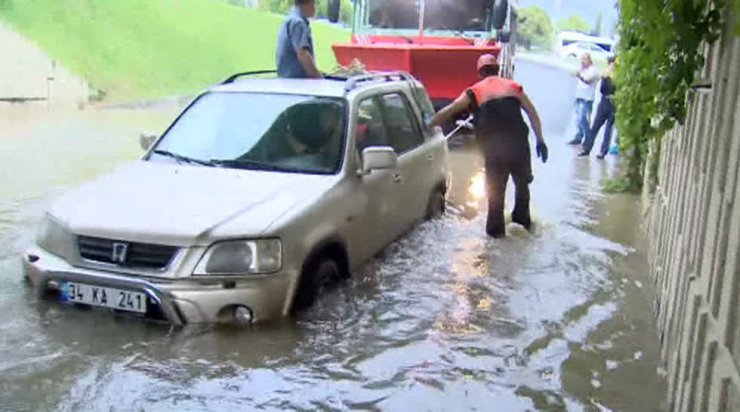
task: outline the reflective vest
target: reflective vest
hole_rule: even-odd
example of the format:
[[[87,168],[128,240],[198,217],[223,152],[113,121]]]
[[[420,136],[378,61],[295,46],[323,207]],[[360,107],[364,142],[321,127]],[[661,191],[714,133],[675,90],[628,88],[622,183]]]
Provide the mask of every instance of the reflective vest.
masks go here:
[[[523,92],[522,86],[512,80],[496,76],[490,76],[475,84],[467,90],[468,95],[474,102],[472,110],[475,114],[476,138],[485,156],[487,162],[513,162],[530,158],[530,151],[528,139],[529,131],[521,112],[521,103],[519,99]]]

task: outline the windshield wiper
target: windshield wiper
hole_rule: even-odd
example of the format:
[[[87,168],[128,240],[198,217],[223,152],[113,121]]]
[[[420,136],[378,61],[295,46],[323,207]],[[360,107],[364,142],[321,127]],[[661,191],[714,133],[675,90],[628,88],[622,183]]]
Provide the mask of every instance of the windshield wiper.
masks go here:
[[[169,157],[175,159],[178,163],[182,163],[197,164],[205,166],[214,166],[211,162],[195,159],[168,151],[164,150],[154,150],[153,153],[162,156]]]
[[[240,160],[212,159],[208,164],[215,166],[230,168],[253,170],[272,171],[285,172],[290,170],[271,164],[258,161],[241,159]]]

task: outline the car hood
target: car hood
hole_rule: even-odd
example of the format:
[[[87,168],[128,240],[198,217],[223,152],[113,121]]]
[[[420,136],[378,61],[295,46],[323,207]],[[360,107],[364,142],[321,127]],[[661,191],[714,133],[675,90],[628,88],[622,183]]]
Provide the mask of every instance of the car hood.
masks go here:
[[[274,221],[299,204],[309,204],[331,187],[336,180],[336,176],[325,176],[238,170],[221,168],[177,165],[141,161],[121,168],[114,172],[66,193],[54,202],[50,210],[52,217],[60,221],[75,234],[121,240],[182,246],[206,245],[223,238],[260,236]]]

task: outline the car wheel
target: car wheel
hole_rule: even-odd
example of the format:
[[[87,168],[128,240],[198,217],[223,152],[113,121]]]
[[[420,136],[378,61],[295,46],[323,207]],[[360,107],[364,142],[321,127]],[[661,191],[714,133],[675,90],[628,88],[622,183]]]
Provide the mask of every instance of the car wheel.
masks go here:
[[[431,196],[427,207],[426,216],[426,220],[432,220],[440,217],[444,215],[446,208],[446,201],[443,190],[436,190]]]
[[[319,295],[325,290],[329,288],[341,278],[341,272],[338,265],[333,259],[327,258],[321,258],[308,265],[301,277],[298,289],[293,306],[293,310],[303,310],[313,305]]]

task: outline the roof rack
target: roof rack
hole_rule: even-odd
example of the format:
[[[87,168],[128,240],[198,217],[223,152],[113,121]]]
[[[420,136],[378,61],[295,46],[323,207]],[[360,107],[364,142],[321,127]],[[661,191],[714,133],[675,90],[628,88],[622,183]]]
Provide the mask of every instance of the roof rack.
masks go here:
[[[253,76],[269,74],[275,74],[278,72],[275,70],[261,70],[257,71],[253,71],[237,73],[229,77],[220,83],[222,85],[229,84],[235,82],[239,77]]]
[[[398,71],[396,72],[379,72],[362,75],[347,77],[345,85],[345,92],[349,92],[357,87],[360,83],[374,81],[399,81],[414,82],[417,80],[412,76],[405,72]]]

